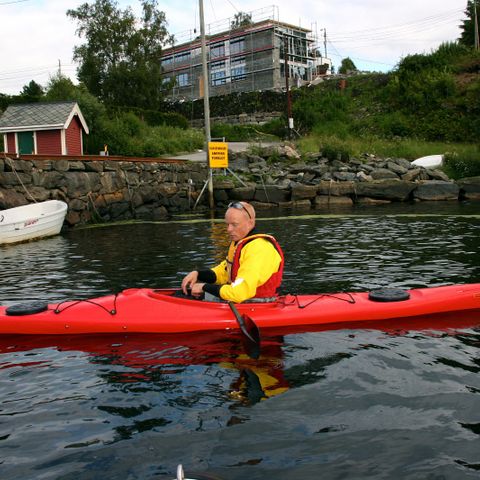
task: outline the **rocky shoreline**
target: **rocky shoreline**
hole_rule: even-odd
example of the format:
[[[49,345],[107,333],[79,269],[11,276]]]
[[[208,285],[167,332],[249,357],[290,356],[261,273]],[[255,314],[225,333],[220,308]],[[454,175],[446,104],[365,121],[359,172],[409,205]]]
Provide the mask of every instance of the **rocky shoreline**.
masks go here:
[[[357,204],[383,204],[392,202],[480,200],[480,177],[467,178],[454,182],[441,171],[416,167],[405,159],[380,159],[372,156],[346,161],[325,158],[321,153],[302,158],[289,145],[262,150],[259,154],[230,152],[229,170],[213,170],[215,206],[222,208],[232,200],[251,201],[257,209],[278,208],[328,209],[333,206],[353,206]],[[208,198],[204,193],[197,203],[207,177],[207,169],[204,163],[192,162],[164,163],[159,159],[147,159],[143,161],[105,160],[22,159],[0,158],[0,210],[38,201],[57,199],[66,201],[69,207],[66,223],[70,226],[89,223],[135,219],[144,220],[167,219],[170,215],[192,211],[197,202],[196,210],[207,210]]]
[[[255,202],[257,207],[283,206],[283,207],[304,205],[319,208],[335,205],[353,206],[355,204],[383,204],[393,202],[420,201],[437,201],[480,200],[480,177],[467,178],[454,182],[442,170],[417,167],[406,159],[380,159],[368,154],[361,159],[350,159],[346,161],[326,158],[320,153],[303,158],[289,146],[265,148],[261,156],[245,153],[232,155],[231,168],[247,185],[238,187],[238,182],[232,177],[214,181],[215,200],[224,203],[232,199]],[[278,161],[270,162],[271,157],[278,157]]]

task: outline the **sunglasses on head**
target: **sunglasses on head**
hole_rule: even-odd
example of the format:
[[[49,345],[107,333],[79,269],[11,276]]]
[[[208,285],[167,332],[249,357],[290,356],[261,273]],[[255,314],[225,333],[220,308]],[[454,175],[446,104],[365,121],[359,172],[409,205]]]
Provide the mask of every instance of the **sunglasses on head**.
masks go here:
[[[241,210],[243,209],[247,214],[250,219],[252,218],[248,210],[241,202],[235,201],[237,202],[232,202],[228,204],[228,208],[233,208]]]

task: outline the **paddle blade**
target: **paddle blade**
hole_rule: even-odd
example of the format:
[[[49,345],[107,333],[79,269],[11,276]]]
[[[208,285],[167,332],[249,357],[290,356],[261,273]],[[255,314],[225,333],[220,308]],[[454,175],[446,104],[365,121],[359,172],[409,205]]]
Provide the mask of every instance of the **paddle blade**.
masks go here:
[[[253,319],[245,314],[241,315],[238,311],[233,302],[229,302],[229,306],[234,314],[240,329],[243,335],[242,337],[244,341],[244,347],[247,353],[250,357],[255,359],[259,358],[260,354],[260,340],[261,342],[260,333],[258,327],[253,320]]]
[[[261,339],[259,330],[257,326],[250,316],[245,315],[247,314],[242,314],[242,319],[246,329],[246,334],[249,338],[252,341],[258,344],[260,344]]]

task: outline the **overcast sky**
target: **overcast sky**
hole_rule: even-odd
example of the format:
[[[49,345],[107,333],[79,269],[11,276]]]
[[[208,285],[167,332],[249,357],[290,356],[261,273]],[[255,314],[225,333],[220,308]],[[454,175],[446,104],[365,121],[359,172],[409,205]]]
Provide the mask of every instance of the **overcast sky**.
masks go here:
[[[351,57],[358,69],[373,71],[388,71],[394,68],[404,56],[416,53],[428,53],[435,49],[443,42],[456,40],[460,35],[460,26],[468,0],[345,0],[341,2],[334,0],[278,0],[274,5],[253,0],[204,0],[206,28],[218,28],[224,20],[231,18],[240,11],[245,12],[255,11],[257,16],[272,15],[278,20],[311,29],[321,39],[320,46],[324,52],[323,34],[327,34],[327,54],[337,69],[344,57]],[[0,0],[0,94],[18,94],[32,79],[43,86],[47,84],[50,77],[60,69],[76,83],[76,67],[72,61],[73,47],[82,41],[75,35],[76,24],[65,14],[68,9],[77,9],[83,2],[79,0]],[[199,0],[159,0],[159,9],[165,12],[168,23],[168,30],[180,40],[189,32],[199,32]],[[127,1],[119,0],[121,9],[129,5],[140,14],[140,3],[135,0]]]

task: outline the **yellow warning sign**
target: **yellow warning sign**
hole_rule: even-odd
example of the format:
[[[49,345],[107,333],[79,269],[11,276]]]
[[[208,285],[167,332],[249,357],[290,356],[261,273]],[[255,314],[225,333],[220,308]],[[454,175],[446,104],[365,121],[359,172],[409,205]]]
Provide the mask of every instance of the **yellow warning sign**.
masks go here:
[[[210,168],[228,168],[228,143],[224,142],[209,142],[208,146],[209,158],[209,164]]]

